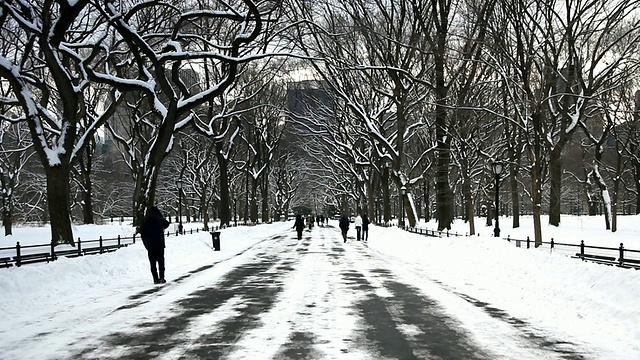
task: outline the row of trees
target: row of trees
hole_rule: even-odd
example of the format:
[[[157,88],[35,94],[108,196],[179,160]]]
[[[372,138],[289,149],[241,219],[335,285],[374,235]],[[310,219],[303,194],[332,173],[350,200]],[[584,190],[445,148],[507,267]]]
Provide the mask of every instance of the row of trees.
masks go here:
[[[282,7],[271,1],[184,1],[162,2],[115,1],[26,1],[0,3],[0,26],[2,33],[0,71],[3,95],[1,101],[4,130],[15,125],[20,132],[26,125],[30,135],[30,147],[40,162],[46,180],[46,196],[53,241],[73,244],[70,217],[70,186],[72,173],[77,172],[75,179],[87,196],[84,203],[90,213],[92,160],[96,135],[106,127],[121,150],[135,183],[132,197],[134,223],[138,224],[147,206],[155,203],[161,165],[175,147],[177,133],[189,128],[207,137],[215,149],[221,184],[228,184],[226,169],[238,127],[236,118],[239,105],[255,94],[246,93],[237,80],[251,68],[245,65],[262,57],[271,49],[272,35],[279,31],[276,20]],[[229,221],[229,186],[221,186],[219,194],[221,219]],[[12,192],[4,190],[4,219],[11,219]],[[8,173],[7,179],[18,179],[14,174]],[[265,69],[273,66],[261,62]]]
[[[489,203],[493,175],[488,164],[502,158],[507,166],[508,197],[518,227],[520,193],[526,193],[533,210],[537,245],[542,241],[540,218],[545,202],[551,225],[559,225],[564,186],[568,178],[583,188],[580,192],[592,206],[604,202],[608,228],[615,228],[616,195],[623,189],[638,197],[638,104],[634,105],[632,93],[638,86],[640,20],[637,13],[638,1],[573,0],[566,1],[496,0],[400,0],[396,1],[298,2],[294,20],[302,24],[293,39],[310,59],[316,73],[335,97],[330,109],[311,118],[325,130],[318,135],[323,151],[339,161],[338,184],[355,179],[359,194],[355,194],[369,211],[375,207],[376,189],[382,189],[386,216],[389,211],[388,182],[395,185],[396,195],[407,189],[403,198],[411,226],[417,221],[414,194],[432,194],[440,230],[449,228],[453,219],[455,199],[453,189],[460,195],[471,233],[475,233],[474,210],[480,201]],[[562,163],[570,155],[570,165]]]
[[[102,208],[128,197],[136,225],[150,204],[176,205],[175,179],[183,179],[186,193],[207,224],[211,213],[228,224],[240,201],[244,219],[267,220],[305,202],[312,209],[329,204],[339,208],[350,202],[374,218],[379,207],[388,222],[395,198],[404,205],[411,226],[421,217],[436,216],[440,230],[450,228],[459,202],[471,233],[475,233],[474,215],[480,204],[489,204],[493,176],[487,165],[499,158],[506,163],[507,198],[517,227],[523,193],[533,212],[537,244],[542,241],[540,217],[546,205],[551,224],[559,225],[563,200],[570,188],[592,205],[605,203],[607,226],[615,230],[616,196],[624,190],[640,200],[639,98],[631,96],[638,85],[639,1],[584,0],[450,0],[314,1],[296,0],[172,1],[158,2],[77,0],[73,2],[24,0],[0,3],[0,69],[1,89],[3,217],[6,231],[12,217],[15,193],[32,153],[39,162],[40,171],[30,168],[44,192],[22,190],[21,198],[46,198],[53,242],[72,243],[70,216],[77,198],[85,222],[91,222],[96,183]],[[310,103],[305,114],[286,114],[288,84],[296,71],[311,79],[325,96]],[[112,175],[97,176],[108,180],[128,172],[133,182],[132,189],[97,180],[95,172],[103,166],[98,137],[111,139],[125,166]],[[285,128],[296,122],[304,153],[293,150]],[[38,201],[20,201],[23,213]]]

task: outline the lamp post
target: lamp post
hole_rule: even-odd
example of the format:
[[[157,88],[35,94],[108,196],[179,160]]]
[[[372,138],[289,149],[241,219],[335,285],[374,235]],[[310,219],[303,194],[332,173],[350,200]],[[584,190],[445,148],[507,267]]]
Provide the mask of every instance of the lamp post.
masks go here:
[[[494,160],[492,166],[495,178],[495,220],[494,237],[500,237],[499,218],[499,186],[500,176],[503,169],[503,164],[501,160]]]
[[[400,190],[401,192],[401,222],[403,228],[405,225],[405,210],[404,199],[407,190],[405,186],[403,185]]]
[[[178,212],[179,219],[178,230],[179,234],[182,234],[183,230],[182,217],[182,192],[183,182],[180,178],[176,183],[178,190],[179,214]]]

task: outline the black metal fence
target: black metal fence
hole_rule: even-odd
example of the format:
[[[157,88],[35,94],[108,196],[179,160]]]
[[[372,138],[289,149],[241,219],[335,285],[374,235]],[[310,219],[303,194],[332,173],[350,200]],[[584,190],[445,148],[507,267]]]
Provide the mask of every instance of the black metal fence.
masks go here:
[[[620,243],[619,247],[605,247],[585,244],[583,240],[579,244],[561,243],[555,242],[553,238],[548,242],[542,241],[542,247],[547,246],[551,252],[557,251],[578,259],[609,265],[614,265],[625,268],[629,268],[640,269],[640,250],[629,249],[625,248],[623,243]],[[453,233],[448,231],[442,231],[403,226],[398,226],[402,229],[409,232],[434,237],[453,237],[468,236],[468,234]],[[500,239],[514,243],[516,247],[525,247],[528,249],[532,247],[532,240],[528,237],[525,239],[513,239],[509,237]]]
[[[439,230],[432,230],[421,228],[412,227],[404,226],[398,226],[404,230],[413,233],[421,234],[426,236],[437,237],[459,237],[468,236],[468,234],[461,234],[457,232],[452,232],[448,230],[441,231]]]
[[[21,245],[19,241],[13,247],[0,247],[0,267],[23,266],[21,265],[43,262],[49,262],[57,260],[60,257],[74,257],[111,252],[135,243],[136,239],[136,233],[132,237],[126,237],[118,236],[114,238],[104,238],[101,236],[96,240],[83,240],[78,237],[75,248],[68,246],[63,246],[63,249],[57,248],[53,243],[43,244],[39,244]]]
[[[67,245],[57,249],[54,243],[21,245],[18,240],[15,246],[7,247],[0,247],[0,268],[5,268],[43,262],[50,262],[54,261],[60,257],[65,257],[72,258],[82,256],[112,252],[131,244],[135,244],[138,234],[134,234],[129,237],[123,237],[119,235],[113,238],[104,238],[101,236],[95,240],[87,240],[77,239],[75,248]],[[183,230],[183,234],[205,231],[216,231],[220,229],[217,225],[206,229],[199,228],[187,230]],[[179,235],[176,229],[175,232],[167,231],[166,236]]]
[[[618,247],[605,247],[585,244],[584,240],[581,240],[580,244],[560,243],[551,238],[549,242],[542,241],[542,247],[547,248],[552,252],[554,251],[563,253],[572,257],[588,261],[610,265],[616,265],[620,267],[629,268],[640,269],[640,250],[629,249],[625,248],[623,243],[620,243]],[[513,239],[508,237],[501,239],[514,243],[516,247],[522,247],[526,246],[527,249],[531,248],[533,241],[528,237],[525,239]]]

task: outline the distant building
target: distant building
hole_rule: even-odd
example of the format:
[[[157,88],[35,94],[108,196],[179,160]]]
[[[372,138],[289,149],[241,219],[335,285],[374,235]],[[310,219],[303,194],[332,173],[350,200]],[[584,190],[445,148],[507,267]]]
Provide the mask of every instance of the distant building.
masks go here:
[[[316,132],[321,130],[318,124],[328,117],[333,116],[334,106],[332,99],[327,90],[322,83],[314,80],[305,80],[307,81],[289,82],[287,89],[287,109],[289,113],[289,118],[287,121],[287,128],[282,140],[282,148],[288,149],[292,149],[297,155],[304,156],[300,150],[304,148],[303,144],[310,139],[306,138]]]

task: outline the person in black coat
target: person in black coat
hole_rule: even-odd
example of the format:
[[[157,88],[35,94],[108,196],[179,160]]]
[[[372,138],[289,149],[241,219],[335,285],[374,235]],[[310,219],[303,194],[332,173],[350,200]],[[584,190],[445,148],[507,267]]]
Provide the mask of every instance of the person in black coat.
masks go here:
[[[362,220],[362,237],[363,241],[368,241],[368,227],[370,223],[370,221],[367,214],[364,214]]]
[[[339,222],[339,226],[341,230],[344,242],[345,244],[347,240],[347,233],[349,228],[350,222],[349,218],[344,214],[343,214]]]
[[[295,228],[297,232],[297,236],[298,240],[301,240],[302,236],[302,233],[305,227],[304,219],[303,219],[302,215],[298,214],[295,221],[294,228]]]
[[[166,283],[164,276],[165,271],[164,252],[165,245],[164,230],[169,226],[169,222],[164,218],[160,211],[155,205],[148,209],[140,227],[140,232],[143,243],[148,252],[148,256],[151,271],[155,284]]]

